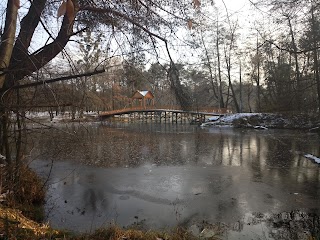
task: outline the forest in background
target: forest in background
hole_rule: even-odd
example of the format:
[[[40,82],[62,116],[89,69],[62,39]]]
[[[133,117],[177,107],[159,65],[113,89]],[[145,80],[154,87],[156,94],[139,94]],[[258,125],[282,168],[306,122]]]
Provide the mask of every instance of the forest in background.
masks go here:
[[[151,90],[156,97],[155,102],[157,106],[179,105],[186,107],[206,107],[227,108],[234,112],[252,112],[317,113],[319,109],[320,87],[318,59],[319,31],[319,1],[248,1],[246,11],[239,14],[228,9],[228,2],[221,1],[220,6],[211,1],[194,1],[171,4],[165,2],[135,1],[93,4],[85,1],[78,1],[79,9],[76,16],[76,1],[73,5],[74,32],[66,34],[70,39],[63,39],[66,48],[58,50],[50,63],[48,56],[41,56],[46,48],[55,43],[61,45],[60,39],[52,34],[57,31],[48,21],[57,14],[61,22],[63,10],[68,19],[67,8],[69,1],[43,1],[43,14],[39,20],[41,33],[34,31],[34,39],[40,34],[48,35],[43,48],[39,48],[29,55],[42,61],[38,66],[30,66],[35,59],[15,70],[23,60],[14,56],[35,49],[34,44],[40,44],[28,35],[29,44],[23,52],[17,41],[6,79],[7,88],[20,88],[20,104],[15,96],[11,96],[5,104],[8,109],[19,107],[22,111],[39,112],[49,111],[62,112],[71,112],[72,118],[82,117],[84,111],[103,111],[124,108],[130,106],[130,98],[135,90]],[[98,69],[104,69],[105,73],[89,76],[80,76],[89,72],[94,72]],[[64,76],[64,80],[49,84],[43,81]],[[255,19],[243,19],[244,14],[261,16]],[[37,87],[21,87],[16,86],[38,82]],[[22,19],[20,32],[17,39],[24,37],[22,33],[24,21]],[[22,6],[27,10],[32,10],[26,1]],[[94,20],[94,14],[100,17]],[[45,58],[46,63],[39,58]]]

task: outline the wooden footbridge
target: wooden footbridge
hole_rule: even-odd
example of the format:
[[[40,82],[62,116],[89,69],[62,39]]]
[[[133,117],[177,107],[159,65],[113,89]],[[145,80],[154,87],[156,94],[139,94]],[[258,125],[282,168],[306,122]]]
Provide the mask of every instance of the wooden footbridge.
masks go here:
[[[103,112],[99,115],[100,120],[111,119],[109,118],[117,117],[131,121],[136,120],[150,121],[167,122],[177,123],[180,122],[190,122],[188,123],[197,122],[204,122],[208,117],[217,116],[222,116],[228,112],[228,109],[208,108],[185,109],[175,106],[161,106],[163,107],[147,106],[135,107],[109,111]]]

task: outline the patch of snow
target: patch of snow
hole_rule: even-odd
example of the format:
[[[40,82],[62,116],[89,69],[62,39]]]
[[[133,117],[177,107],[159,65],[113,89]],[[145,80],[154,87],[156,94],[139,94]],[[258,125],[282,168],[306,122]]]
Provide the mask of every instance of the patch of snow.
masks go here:
[[[260,116],[262,114],[258,113],[239,113],[235,114],[231,114],[229,116],[229,114],[224,116],[220,118],[220,121],[222,121],[226,123],[232,123],[234,120],[246,117],[256,116]]]
[[[309,129],[310,132],[319,132],[320,131],[320,127],[319,126]]]
[[[232,126],[233,121],[238,119],[243,118],[254,116],[259,116],[262,114],[260,113],[238,113],[234,114],[228,114],[221,117],[215,116],[209,118],[217,119],[215,121],[211,122],[207,122],[200,125],[202,127],[214,126],[218,126],[225,125]],[[251,126],[250,126],[248,127],[253,127]]]
[[[266,130],[269,128],[262,126],[254,126],[254,129],[262,130]]]
[[[206,127],[211,126],[215,124],[214,122],[207,122],[203,123],[199,126],[202,127]]]
[[[215,121],[219,119],[221,117],[219,116],[211,116],[213,117],[209,117],[208,120],[209,121]]]
[[[216,233],[214,229],[211,229],[205,228],[201,231],[200,236],[202,238],[206,238],[204,239],[210,238],[216,235]]]
[[[47,111],[43,112],[32,112],[28,111],[27,113],[26,111],[26,117],[31,118],[39,118],[48,117],[50,116],[48,112]]]
[[[319,164],[320,164],[320,158],[315,156],[311,154],[305,154],[304,157],[306,157],[306,158],[314,161]]]

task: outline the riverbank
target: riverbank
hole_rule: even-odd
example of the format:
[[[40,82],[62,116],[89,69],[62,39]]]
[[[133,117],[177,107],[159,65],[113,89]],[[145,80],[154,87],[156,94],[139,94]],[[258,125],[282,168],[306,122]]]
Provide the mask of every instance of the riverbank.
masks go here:
[[[34,221],[24,216],[21,211],[15,208],[8,208],[0,205],[0,239],[3,240],[42,240],[46,239],[55,240],[86,240],[90,239],[97,240],[169,240],[187,240],[210,239],[220,239],[215,236],[219,233],[215,231],[206,229],[200,233],[200,237],[194,236],[191,232],[181,228],[177,228],[171,231],[156,231],[135,229],[134,227],[130,228],[122,228],[116,225],[111,225],[108,227],[95,230],[93,233],[77,234],[67,231],[57,230],[53,229],[47,224],[42,224]]]
[[[265,216],[261,213],[257,213],[245,222],[238,221],[232,227],[222,223],[218,223],[214,225],[203,222],[196,225],[192,225],[188,230],[178,227],[170,231],[141,230],[138,226],[133,226],[126,228],[122,228],[116,225],[112,224],[108,227],[98,229],[91,233],[76,234],[68,231],[55,230],[46,224],[40,224],[25,217],[19,210],[0,207],[0,240],[20,240],[18,239],[28,240],[86,240],[90,239],[95,240],[210,240],[233,239],[239,239],[239,232],[243,232],[243,239],[248,239],[249,234],[251,239],[261,239],[261,235],[266,239],[301,240],[320,239],[320,220],[318,216],[312,213],[300,212],[301,211],[284,212],[270,216]],[[269,233],[268,226],[272,226],[273,230]]]
[[[299,114],[287,114],[261,113],[239,113],[237,114],[228,114],[219,118],[214,117],[210,119],[206,122],[201,125],[203,127],[213,127],[230,126],[238,128],[246,128],[261,129],[265,130],[270,129],[289,129],[306,130],[315,132],[320,131],[320,122],[319,117],[315,115]]]
[[[71,232],[51,229],[49,225],[44,224],[40,224],[25,217],[19,210],[0,207],[0,217],[2,221],[0,221],[0,240],[14,239],[21,240],[19,239],[28,240],[42,240],[46,239],[55,240],[86,240],[90,239],[97,240],[159,240],[187,240],[208,239],[206,238],[199,238],[194,236],[189,232],[183,229],[178,228],[170,232],[150,231],[144,231],[132,228],[130,229],[124,229],[112,224],[107,228],[98,229],[94,233],[88,234],[75,234]],[[209,239],[215,239],[214,237]]]

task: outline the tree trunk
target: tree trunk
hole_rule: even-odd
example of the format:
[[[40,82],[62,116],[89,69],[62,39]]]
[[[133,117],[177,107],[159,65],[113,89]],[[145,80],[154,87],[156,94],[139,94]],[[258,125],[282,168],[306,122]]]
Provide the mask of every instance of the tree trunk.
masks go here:
[[[8,0],[7,7],[6,16],[5,27],[1,38],[0,53],[0,72],[3,72],[0,76],[0,89],[2,88],[5,82],[5,79],[6,75],[4,73],[8,71],[9,66],[13,50],[13,49],[15,38],[17,21],[18,7],[16,4],[16,1],[12,0]]]
[[[222,84],[221,69],[220,56],[219,39],[219,23],[217,20],[217,36],[216,43],[217,59],[218,70],[219,86],[219,96],[220,108],[225,108],[225,106],[223,98]]]
[[[201,39],[205,52],[206,59],[209,72],[210,76],[210,81],[212,86],[214,98],[219,100],[219,98],[216,92],[214,79],[213,77],[213,73],[210,61],[210,59],[207,47],[206,46],[203,38],[202,31],[201,32]],[[216,85],[217,83],[217,78],[216,80]]]
[[[300,77],[300,73],[298,59],[297,46],[295,42],[295,38],[291,22],[290,17],[287,17],[289,27],[290,31],[292,45],[294,58],[295,60],[295,66],[296,84],[296,90],[295,97],[297,105],[297,108],[300,112],[301,108],[301,98],[302,92],[299,92],[303,90],[302,89]]]
[[[231,63],[230,48],[229,51],[229,56],[227,56],[227,53],[225,49],[225,58],[227,69],[227,73],[229,86],[232,94],[232,99],[234,102],[234,103],[236,110],[237,113],[240,113],[240,110],[238,102],[236,96],[231,79]]]
[[[318,45],[316,35],[317,30],[316,27],[314,13],[314,7],[312,4],[311,10],[312,30],[313,48],[314,67],[314,74],[315,80],[317,87],[318,105],[318,110],[320,114],[320,81],[319,72],[318,53],[317,54]]]
[[[243,111],[243,107],[242,94],[242,68],[241,59],[239,62],[240,65],[239,70],[239,76],[240,92],[240,105],[239,109],[241,113]]]
[[[259,46],[258,38],[258,34],[257,32],[257,37],[256,46],[257,50],[256,54],[257,58],[257,75],[256,79],[257,89],[257,111],[260,112],[261,112],[261,97],[260,80],[260,63]]]
[[[72,31],[73,21],[70,17],[65,14],[57,37],[50,43],[44,46],[33,53],[29,54],[28,52],[33,34],[40,21],[40,16],[44,9],[47,0],[33,0],[28,12],[21,21],[21,28],[14,47],[11,59],[9,59],[10,64],[9,69],[10,74],[6,75],[1,87],[7,88],[11,87],[18,81],[40,69],[60,53],[65,47],[73,33]],[[77,0],[73,0],[75,8],[73,18],[78,10]]]

